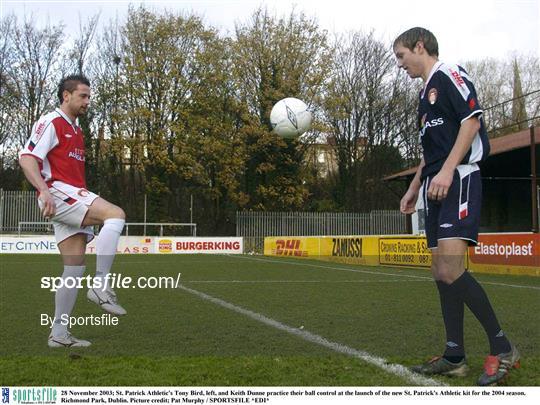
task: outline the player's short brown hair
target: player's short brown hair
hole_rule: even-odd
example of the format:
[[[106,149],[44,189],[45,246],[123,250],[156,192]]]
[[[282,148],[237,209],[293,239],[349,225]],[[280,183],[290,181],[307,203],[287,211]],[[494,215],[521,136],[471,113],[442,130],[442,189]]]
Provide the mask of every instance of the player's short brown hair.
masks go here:
[[[60,104],[64,103],[63,102],[63,91],[67,91],[71,93],[76,90],[77,86],[81,83],[90,87],[90,81],[83,75],[75,74],[77,75],[70,75],[63,78],[60,82],[58,86],[58,90],[57,94]]]
[[[438,57],[439,53],[437,40],[433,33],[426,29],[421,27],[414,27],[404,32],[397,37],[394,42],[393,47],[394,48],[399,45],[401,45],[407,48],[412,51],[417,43],[421,41],[424,45],[424,47],[430,56],[434,56]]]

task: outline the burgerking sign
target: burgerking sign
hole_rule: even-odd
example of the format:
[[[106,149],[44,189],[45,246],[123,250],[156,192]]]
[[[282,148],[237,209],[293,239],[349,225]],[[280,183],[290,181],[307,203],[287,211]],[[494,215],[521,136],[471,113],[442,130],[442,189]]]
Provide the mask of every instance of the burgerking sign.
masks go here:
[[[160,239],[158,243],[158,247],[159,253],[171,253],[172,251],[172,240],[166,239]]]

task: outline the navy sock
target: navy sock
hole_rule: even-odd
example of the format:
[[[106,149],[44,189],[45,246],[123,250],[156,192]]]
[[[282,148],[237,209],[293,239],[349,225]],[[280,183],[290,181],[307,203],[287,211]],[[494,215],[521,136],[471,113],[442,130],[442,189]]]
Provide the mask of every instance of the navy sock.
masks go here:
[[[511,349],[510,343],[506,337],[499,324],[497,318],[488,298],[483,288],[469,272],[465,271],[453,284],[463,292],[463,301],[482,325],[487,335],[490,346],[490,355],[496,355],[509,352]]]
[[[465,355],[464,348],[463,327],[464,307],[463,299],[460,290],[454,286],[454,283],[449,285],[441,281],[436,281],[439,292],[441,308],[446,332],[446,348],[443,356],[449,361],[457,363],[463,359]]]
[[[462,361],[465,357],[466,356],[450,356],[444,355],[443,357],[448,361],[452,363],[456,364]]]

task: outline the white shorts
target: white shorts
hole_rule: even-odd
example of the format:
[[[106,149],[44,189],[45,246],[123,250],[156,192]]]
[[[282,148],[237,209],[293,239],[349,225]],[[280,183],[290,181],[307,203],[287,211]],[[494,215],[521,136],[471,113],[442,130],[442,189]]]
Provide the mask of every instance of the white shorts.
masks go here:
[[[59,181],[55,181],[50,185],[49,190],[54,199],[56,207],[56,215],[50,219],[54,227],[55,237],[58,244],[69,237],[79,233],[83,233],[87,235],[87,243],[91,241],[94,237],[93,226],[88,226],[82,227],[81,225],[85,217],[89,207],[99,196],[83,188],[75,187]],[[38,204],[42,209],[42,202],[38,198]]]

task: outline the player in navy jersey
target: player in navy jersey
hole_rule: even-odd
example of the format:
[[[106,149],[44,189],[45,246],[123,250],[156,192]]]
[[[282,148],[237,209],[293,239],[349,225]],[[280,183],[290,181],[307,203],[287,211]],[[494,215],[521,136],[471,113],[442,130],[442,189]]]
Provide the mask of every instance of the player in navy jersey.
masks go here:
[[[434,35],[424,28],[416,27],[401,34],[394,42],[393,48],[398,64],[412,79],[421,78],[424,85],[419,97],[418,119],[423,156],[420,166],[400,204],[401,211],[406,214],[413,213],[419,196],[423,199],[425,210],[426,236],[432,255],[432,274],[438,288],[442,313],[446,332],[446,347],[442,356],[435,357],[423,364],[413,367],[413,371],[429,375],[439,374],[444,375],[464,376],[468,369],[465,354],[463,330],[464,304],[468,307],[485,329],[490,345],[490,352],[484,365],[484,372],[478,380],[478,385],[494,385],[504,379],[511,368],[519,366],[519,354],[515,346],[510,343],[500,326],[489,300],[484,290],[471,274],[464,269],[464,259],[468,245],[477,245],[481,200],[481,178],[478,163],[486,159],[489,153],[489,143],[475,89],[466,71],[461,66],[443,63],[438,60],[438,44]]]
[[[115,256],[119,238],[125,223],[125,215],[122,209],[86,189],[85,170],[85,149],[82,131],[78,124],[78,118],[86,113],[90,100],[90,83],[83,75],[72,75],[61,80],[58,91],[60,106],[52,112],[42,117],[34,124],[31,135],[20,154],[19,162],[27,179],[39,191],[38,202],[44,216],[51,219],[55,232],[55,236],[64,264],[63,281],[82,277],[85,271],[85,256],[86,244],[94,238],[93,225],[103,225],[96,240],[96,274],[87,294],[88,299],[99,305],[103,310],[116,315],[123,315],[127,312],[118,304],[115,293],[108,285],[109,273]],[[88,347],[91,342],[73,337],[68,331],[67,322],[77,299],[77,287],[70,281],[55,292],[55,315],[48,341],[49,347]]]

